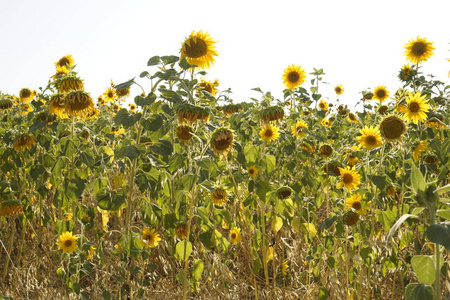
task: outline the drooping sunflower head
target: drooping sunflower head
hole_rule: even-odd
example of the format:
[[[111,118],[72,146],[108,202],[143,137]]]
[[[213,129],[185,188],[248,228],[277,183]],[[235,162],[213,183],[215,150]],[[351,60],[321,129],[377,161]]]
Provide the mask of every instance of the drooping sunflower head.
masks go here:
[[[362,201],[363,195],[356,193],[346,198],[346,206],[351,209],[352,209],[360,215],[364,215],[367,214],[368,209],[367,205],[371,203],[370,202],[364,203]]]
[[[12,108],[14,103],[13,102],[10,98],[1,98],[0,101],[0,109],[2,110],[6,110]]]
[[[275,105],[277,106],[270,106],[262,110],[260,113],[261,123],[266,124],[271,121],[279,121],[283,119],[284,115],[284,110],[281,106]]]
[[[144,228],[142,232],[142,245],[144,248],[144,249],[149,247],[152,248],[156,247],[157,246],[159,241],[161,241],[160,235],[157,233],[156,233],[154,228],[152,229],[148,228]]]
[[[325,158],[327,158],[333,153],[333,149],[330,145],[326,144],[322,144],[319,149],[319,153]]]
[[[36,91],[33,91],[27,88],[22,88],[19,93],[19,102],[24,103],[29,102],[32,100],[36,93]]]
[[[282,200],[287,198],[291,196],[293,192],[292,188],[291,188],[288,186],[283,186],[277,189],[277,195],[278,199]]]
[[[65,112],[65,108],[64,95],[65,94],[59,93],[52,96],[50,101],[49,110],[49,114],[54,115],[61,119],[69,118]]]
[[[352,226],[356,224],[358,222],[359,218],[359,214],[351,210],[348,210],[343,216],[343,223],[348,226]]]
[[[357,117],[355,114],[350,112],[347,117],[348,120],[353,123],[357,123],[358,122],[358,118]]]
[[[445,127],[446,127],[445,121],[442,115],[439,115],[433,112],[432,111],[431,117],[425,122],[426,126],[430,128],[441,129]]]
[[[209,34],[200,30],[199,32],[192,31],[189,37],[185,39],[180,50],[181,55],[180,60],[185,58],[189,64],[195,65],[200,69],[208,69],[214,64],[215,60],[215,56],[219,56],[215,45],[216,41],[212,40]]]
[[[387,141],[393,141],[397,140],[401,138],[402,134],[404,134],[406,130],[406,127],[402,119],[394,115],[390,115],[392,116],[385,117],[381,122],[379,126],[379,130],[382,137]]]
[[[215,206],[222,207],[227,203],[228,199],[228,195],[226,189],[222,187],[216,187],[214,191],[210,194],[211,199]]]
[[[182,124],[178,126],[176,130],[176,134],[179,140],[180,141],[186,143],[184,144],[189,144],[193,136],[192,134],[194,131],[194,130],[190,125],[184,124]]]
[[[23,207],[19,200],[8,200],[0,203],[0,216],[7,217],[17,216],[23,214]]]
[[[69,75],[59,78],[55,83],[55,85],[60,93],[67,93],[71,91],[82,90],[80,91],[84,90],[84,88],[83,81],[78,77],[74,75]]]
[[[284,86],[285,85],[287,89],[294,90],[295,88],[300,86],[306,79],[306,74],[305,70],[300,67],[302,66],[292,64],[285,69],[282,77],[283,81]]]
[[[22,152],[26,150],[30,151],[32,147],[36,144],[35,139],[33,136],[23,135],[19,135],[21,136],[18,136],[13,144],[13,146],[14,150]]]
[[[413,156],[414,161],[417,162],[419,158],[420,154],[420,153],[425,151],[428,145],[428,140],[422,140],[414,145]]]
[[[374,93],[370,92],[365,91],[364,93],[363,91],[363,96],[362,100],[364,101],[368,101],[373,99],[373,94]]]
[[[405,100],[406,100],[406,111],[404,117],[406,120],[414,122],[414,124],[418,124],[419,121],[422,122],[426,120],[427,116],[426,112],[428,112],[430,108],[430,105],[426,103],[430,100],[426,99],[426,95],[422,95],[418,92],[415,94],[409,93]]]
[[[369,126],[365,126],[364,128],[360,130],[361,136],[358,136],[356,139],[360,144],[368,150],[379,147],[383,144],[381,137],[380,131],[377,127]]]
[[[117,99],[116,94],[116,89],[115,91],[114,87],[110,87],[106,89],[106,90],[103,94],[104,99],[106,103],[111,103],[115,101]]]
[[[435,48],[432,42],[428,42],[426,38],[417,37],[414,41],[412,38],[405,46],[405,55],[407,60],[414,64],[415,64],[427,61],[434,53]]]
[[[324,111],[328,111],[328,103],[322,99],[321,99],[318,105],[321,110]]]
[[[341,95],[344,91],[344,90],[342,85],[339,85],[334,88],[335,92],[337,95]]]
[[[258,176],[258,168],[254,165],[252,166],[251,166],[247,168],[247,172],[250,177],[255,178]]]
[[[177,225],[175,232],[176,236],[180,239],[182,239],[186,238],[187,234],[188,227],[186,223],[179,223],[181,224]]]
[[[114,90],[116,91],[115,92],[117,96],[119,99],[128,97],[130,94],[130,87],[127,88],[119,89]]]
[[[280,135],[279,128],[276,126],[270,124],[266,124],[268,125],[263,126],[260,131],[259,133],[262,141],[265,141],[266,144],[268,144],[277,140],[279,140],[278,139]]]
[[[58,250],[62,250],[63,253],[68,253],[73,254],[73,253],[77,248],[77,241],[78,237],[73,235],[72,232],[67,231],[63,233],[58,237],[58,241],[56,243],[58,246]]]
[[[68,67],[66,66],[73,67],[74,65],[74,60],[71,54],[68,55],[64,56],[56,62],[55,61],[55,66],[58,67]]]
[[[237,227],[235,227],[230,230],[230,242],[233,244],[238,244],[241,240],[241,229]]]
[[[380,108],[379,106],[377,112],[381,115],[385,115],[389,108],[389,107],[385,105],[381,105]]]
[[[360,175],[352,168],[348,166],[344,169],[339,167],[340,175],[341,173],[341,178],[342,182],[338,183],[337,188],[342,188],[344,185],[350,193],[351,189],[352,190],[357,188],[361,183],[361,175]]]
[[[340,174],[339,165],[335,162],[331,162],[324,165],[324,171],[327,175],[336,176],[340,176]]]
[[[213,133],[211,137],[211,146],[214,152],[219,154],[220,155],[225,155],[232,149],[233,145],[234,135],[233,131],[229,128],[225,127],[221,127],[216,129]]]
[[[94,103],[92,99],[89,94],[83,91],[72,91],[65,96],[65,111],[69,117],[77,117],[88,118],[91,114],[95,113]]]
[[[401,81],[406,82],[407,82],[413,79],[414,76],[417,75],[417,71],[408,64],[407,64],[403,66],[399,72],[398,77]]]
[[[197,84],[197,86],[201,91],[205,91],[210,94],[214,97],[219,89],[215,88],[219,85],[219,81],[218,80],[212,81],[207,81],[202,78],[200,83]],[[203,99],[205,98],[200,98]]]
[[[376,87],[373,93],[373,98],[377,100],[381,103],[385,101],[389,96],[389,92],[388,91],[384,85],[380,85]]]
[[[199,121],[206,122],[209,120],[210,115],[209,110],[205,107],[196,106],[191,104],[187,102],[182,102],[184,103],[177,104],[179,105],[175,108],[177,115],[178,122],[182,124],[185,123],[193,124],[199,122]]]
[[[292,136],[299,138],[306,136],[306,134],[303,130],[308,128],[308,124],[305,122],[301,120],[297,120],[296,123],[291,126],[291,130]]]
[[[216,108],[220,111],[224,111],[222,112],[228,117],[235,113],[242,111],[244,108],[244,106],[240,103],[235,103],[237,104],[231,104],[225,105],[222,107],[220,107]]]

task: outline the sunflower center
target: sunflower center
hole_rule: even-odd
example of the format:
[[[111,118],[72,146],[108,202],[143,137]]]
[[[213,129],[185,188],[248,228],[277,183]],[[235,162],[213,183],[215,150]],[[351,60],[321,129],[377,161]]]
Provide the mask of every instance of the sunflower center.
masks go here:
[[[21,95],[23,98],[27,98],[31,96],[31,91],[27,89],[25,89],[21,91]]]
[[[425,43],[420,42],[416,42],[412,47],[412,52],[415,56],[419,56],[423,55],[426,51],[427,48]]]
[[[416,102],[411,102],[409,105],[409,110],[414,113],[418,112],[420,109],[420,105]]]
[[[288,80],[293,83],[296,83],[300,78],[300,76],[298,72],[290,72],[288,75]]]
[[[205,42],[201,39],[197,38],[195,42],[192,38],[188,41],[191,43],[185,43],[185,49],[187,56],[193,58],[197,58],[201,57],[207,53],[207,46]]]
[[[108,94],[108,98],[113,98],[113,96],[114,96],[112,92],[108,92],[107,96]]]
[[[343,180],[344,184],[349,184],[353,182],[353,178],[352,174],[347,173],[343,175]]]
[[[382,133],[383,137],[387,139],[394,140],[400,137],[403,133],[405,129],[405,126],[402,120],[394,116],[391,116],[382,121],[380,125],[380,132]]]
[[[358,211],[361,210],[362,206],[360,202],[355,202],[352,204],[352,208],[353,208]]]
[[[386,92],[383,90],[378,90],[376,93],[377,97],[380,98],[384,98],[386,96]]]
[[[65,246],[68,247],[72,246],[72,241],[70,240],[66,240],[64,243]]]
[[[228,137],[224,139],[223,138],[219,140],[217,138],[214,142],[214,147],[218,150],[224,150],[228,148],[232,142],[230,137]]]
[[[231,236],[231,237],[233,240],[236,239],[237,235],[236,237],[236,233],[232,233]]]
[[[266,136],[264,137],[271,138],[273,135],[273,131],[271,129],[267,129],[264,134]]]
[[[369,145],[375,145],[377,142],[377,140],[375,136],[371,135],[369,135],[368,137],[367,135],[365,142]]]

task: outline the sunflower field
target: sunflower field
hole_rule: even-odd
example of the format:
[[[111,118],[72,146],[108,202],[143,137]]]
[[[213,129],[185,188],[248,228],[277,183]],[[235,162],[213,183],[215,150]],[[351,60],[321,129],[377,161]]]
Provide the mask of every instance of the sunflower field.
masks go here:
[[[184,299],[450,299],[449,251],[450,247],[450,141],[449,120],[450,86],[432,76],[422,75],[421,68],[435,51],[432,41],[418,37],[405,44],[405,66],[397,73],[401,88],[390,92],[383,84],[361,93],[360,112],[338,101],[345,88],[337,84],[334,95],[321,95],[326,74],[322,68],[307,73],[300,65],[292,64],[279,72],[285,87],[283,100],[257,88],[260,98],[242,102],[234,102],[230,90],[219,90],[219,81],[209,81],[205,70],[212,67],[218,53],[213,38],[204,31],[193,31],[183,42],[178,55],[152,56],[140,76],[120,84],[113,83],[97,98],[85,91],[81,73],[77,74],[73,56],[67,55],[56,62],[56,72],[45,87],[37,89],[23,88],[18,95],[0,94],[0,295],[5,299]],[[130,95],[132,86],[141,88],[140,95]]]

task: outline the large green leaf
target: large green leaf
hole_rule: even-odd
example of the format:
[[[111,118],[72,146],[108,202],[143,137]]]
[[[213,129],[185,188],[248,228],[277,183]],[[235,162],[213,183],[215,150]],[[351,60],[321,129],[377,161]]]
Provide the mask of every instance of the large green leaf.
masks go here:
[[[244,148],[244,153],[246,162],[250,165],[255,164],[256,161],[258,156],[259,151],[258,147],[250,144],[246,144]]]
[[[411,183],[413,190],[417,193],[420,191],[425,191],[426,189],[426,183],[425,179],[423,175],[413,162],[411,160]]]
[[[142,119],[141,118],[141,123],[144,129],[148,131],[155,131],[159,129],[160,129],[163,124],[163,119],[160,114],[154,114],[149,117],[150,118]]]
[[[441,209],[436,211],[436,215],[440,217],[445,219],[450,220],[450,209]]]
[[[415,274],[418,279],[420,283],[423,283],[431,285],[434,283],[436,277],[435,276],[435,270],[434,263],[431,257],[430,256],[422,255],[415,255],[411,260],[411,264],[415,273]]]
[[[135,78],[131,79],[123,83],[119,84],[114,87],[117,89],[126,89],[128,88],[135,83],[134,79]]]
[[[194,260],[194,265],[192,273],[192,277],[196,279],[197,281],[200,280],[202,274],[204,269],[204,264],[202,260],[196,260],[198,259]]]
[[[173,151],[173,146],[171,142],[167,140],[161,139],[159,141],[150,146],[150,150],[156,154],[163,155],[161,156],[171,155]]]
[[[128,146],[124,146],[117,152],[117,156],[122,158],[125,157],[132,159],[138,158],[141,153],[141,152],[136,146],[132,145]]]
[[[184,240],[177,243],[175,249],[175,257],[181,261],[183,261],[187,260],[192,252],[192,244],[188,241]]]
[[[266,174],[268,175],[274,171],[276,167],[276,157],[272,155],[265,155],[262,160],[262,164],[265,169]]]
[[[419,284],[413,283],[408,285],[406,288],[406,300],[433,300],[434,298],[434,293],[433,288],[429,285],[428,285],[421,283]]]
[[[409,218],[416,218],[417,220],[418,216],[417,215],[409,214],[405,214],[404,216],[403,214],[391,228],[387,237],[386,242],[387,243],[389,243],[390,240],[395,233],[402,224]]]
[[[445,222],[447,223],[433,224],[431,225],[427,228],[426,233],[428,238],[431,242],[436,243],[442,245],[448,250],[450,250],[450,222]]]

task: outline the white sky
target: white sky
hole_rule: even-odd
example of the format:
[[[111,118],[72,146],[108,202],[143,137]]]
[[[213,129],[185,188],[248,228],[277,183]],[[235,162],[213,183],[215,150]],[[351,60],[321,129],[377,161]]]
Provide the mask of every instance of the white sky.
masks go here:
[[[450,58],[450,1],[385,0],[377,1],[354,0],[276,1],[231,0],[227,1],[190,1],[98,0],[94,1],[80,0],[16,0],[12,1],[0,0],[0,91],[17,95],[22,87],[35,89],[46,84],[55,71],[54,62],[66,54],[72,54],[77,65],[75,69],[84,81],[86,90],[96,99],[110,84],[111,79],[117,84],[134,77],[149,92],[149,81],[138,77],[142,71],[156,72],[156,67],[147,67],[147,60],[154,55],[179,55],[180,43],[194,30],[204,30],[218,41],[216,45],[219,55],[214,66],[208,71],[207,80],[220,79],[220,90],[232,88],[234,102],[249,101],[249,97],[260,98],[260,93],[250,90],[258,86],[264,91],[271,91],[276,98],[282,99],[283,86],[281,77],[284,70],[290,64],[300,64],[309,74],[315,68],[323,68],[326,74],[323,80],[331,84],[322,86],[321,91],[325,99],[334,102],[336,97],[332,88],[341,83],[346,91],[339,98],[351,107],[361,98],[360,92],[384,84],[392,94],[402,85],[397,78],[398,70],[405,64],[404,46],[411,38],[424,37],[433,42],[436,49],[434,56],[424,64],[423,73],[436,75],[439,80],[449,83],[448,73],[450,64],[446,59]],[[309,75],[305,87],[310,88]],[[134,89],[133,97],[141,91]]]

